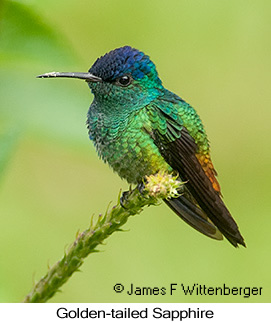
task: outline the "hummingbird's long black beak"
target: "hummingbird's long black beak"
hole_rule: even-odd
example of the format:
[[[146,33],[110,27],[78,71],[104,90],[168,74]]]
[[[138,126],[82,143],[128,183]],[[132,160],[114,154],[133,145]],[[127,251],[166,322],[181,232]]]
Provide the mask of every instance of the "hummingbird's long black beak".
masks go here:
[[[60,77],[73,78],[82,79],[88,82],[101,82],[102,80],[101,78],[94,75],[90,73],[71,72],[70,72],[49,72],[51,73],[47,73],[40,75],[38,75],[37,78],[49,78]]]

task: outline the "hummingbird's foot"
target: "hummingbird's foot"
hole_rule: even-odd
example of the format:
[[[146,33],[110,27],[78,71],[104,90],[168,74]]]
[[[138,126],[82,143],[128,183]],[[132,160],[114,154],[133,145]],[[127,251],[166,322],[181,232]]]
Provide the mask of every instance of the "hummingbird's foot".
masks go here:
[[[125,209],[127,209],[128,208],[123,205],[125,205],[128,198],[131,193],[131,191],[126,191],[124,192],[123,192],[121,197],[120,198],[120,205]],[[138,191],[143,198],[147,199],[146,195],[144,191],[145,191],[145,186],[146,180],[142,181],[142,182],[138,184],[136,188],[138,189]]]
[[[126,202],[130,194],[130,191],[126,191],[124,192],[123,192],[121,197],[120,198],[120,205],[125,209],[126,209],[128,208],[123,205],[126,203]]]
[[[142,197],[147,199],[145,192],[144,194],[145,188],[145,184],[146,180],[143,181],[137,185],[137,188]]]

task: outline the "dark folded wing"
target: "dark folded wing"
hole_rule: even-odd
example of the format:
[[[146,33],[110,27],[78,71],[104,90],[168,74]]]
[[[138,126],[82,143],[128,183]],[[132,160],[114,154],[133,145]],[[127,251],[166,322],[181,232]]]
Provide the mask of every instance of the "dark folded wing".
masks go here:
[[[162,134],[158,129],[154,130],[152,136],[155,142],[164,158],[171,167],[178,172],[183,181],[187,181],[186,186],[202,210],[212,222],[212,224],[207,221],[197,209],[193,210],[189,204],[188,208],[183,198],[169,200],[167,204],[188,223],[199,231],[207,235],[217,239],[214,229],[215,225],[225,237],[236,247],[240,244],[245,245],[243,238],[240,233],[237,225],[222,200],[219,192],[215,190],[210,180],[206,174],[196,155],[197,155],[198,148],[194,140],[185,127],[179,125],[175,127],[176,121],[171,119],[169,116],[161,112],[163,116],[167,119],[167,133]],[[187,207],[189,212],[184,211]]]

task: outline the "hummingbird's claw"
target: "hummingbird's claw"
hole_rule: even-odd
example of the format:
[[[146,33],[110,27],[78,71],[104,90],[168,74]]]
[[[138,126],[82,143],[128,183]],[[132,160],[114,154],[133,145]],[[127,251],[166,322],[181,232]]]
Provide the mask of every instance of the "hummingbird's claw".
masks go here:
[[[128,191],[124,191],[126,192],[123,192],[121,197],[120,198],[120,205],[125,209],[126,209],[128,208],[124,206],[125,202],[126,202],[128,197],[130,194],[130,192]]]
[[[144,193],[145,188],[145,184],[143,181],[137,185],[137,188],[139,192],[143,198],[147,198]]]

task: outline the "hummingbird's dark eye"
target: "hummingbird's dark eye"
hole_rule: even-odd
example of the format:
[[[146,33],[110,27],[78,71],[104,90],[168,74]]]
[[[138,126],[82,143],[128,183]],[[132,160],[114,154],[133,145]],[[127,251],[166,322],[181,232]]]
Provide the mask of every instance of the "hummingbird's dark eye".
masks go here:
[[[131,82],[132,80],[130,76],[128,75],[123,75],[123,76],[117,79],[117,83],[122,86],[124,87],[128,86]]]

